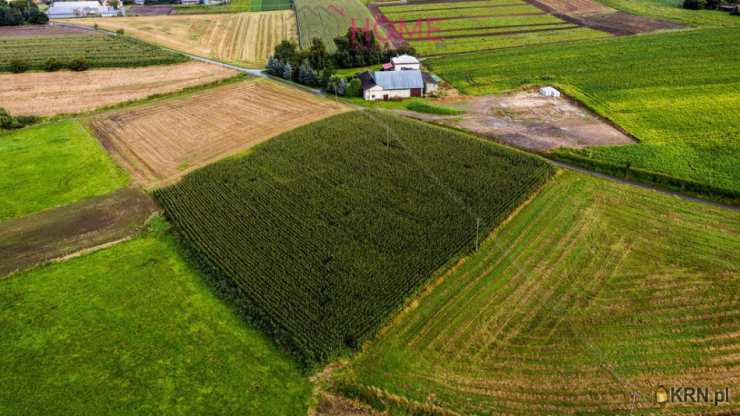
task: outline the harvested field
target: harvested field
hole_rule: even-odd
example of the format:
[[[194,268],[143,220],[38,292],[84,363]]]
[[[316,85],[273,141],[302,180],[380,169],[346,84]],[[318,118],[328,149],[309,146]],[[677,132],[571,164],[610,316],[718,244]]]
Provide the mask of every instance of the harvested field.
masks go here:
[[[599,118],[585,108],[566,98],[542,97],[535,91],[526,91],[502,96],[489,96],[470,98],[455,106],[466,110],[463,116],[439,116],[407,112],[405,114],[422,120],[438,122],[469,130],[511,146],[542,152],[561,147],[578,148],[593,146],[627,145],[636,143],[631,138]]]
[[[77,19],[76,23],[90,25],[97,24],[102,28],[110,30],[124,29],[125,33],[145,41],[188,53],[220,60],[244,64],[263,64],[276,46],[283,40],[293,40],[297,38],[295,19],[293,11],[199,15],[175,16],[149,16],[109,19]]]
[[[28,25],[26,26],[8,26],[0,27],[0,38],[7,37],[24,37],[47,36],[76,35],[85,34],[94,34],[86,29],[49,25]]]
[[[30,268],[40,263],[126,238],[134,234],[144,226],[145,222],[158,208],[157,204],[147,195],[135,189],[124,189],[108,195],[94,198],[81,202],[49,210],[0,224],[0,278],[10,273]]]
[[[661,406],[655,402],[656,387],[700,386],[713,390],[728,388],[734,392],[740,385],[740,269],[740,212],[681,200],[675,197],[571,172],[563,172],[473,253],[428,290],[351,364],[341,379],[351,386],[375,386],[391,394],[428,405],[433,404],[467,415],[737,415],[740,410],[740,396],[731,393],[729,403],[673,402]]]
[[[51,73],[45,72],[18,74],[0,74],[0,107],[5,108],[14,114],[48,116],[63,113],[76,113],[131,100],[141,99],[152,95],[172,92],[199,85],[217,81],[236,75],[236,71],[196,61],[176,65],[141,67],[143,68],[104,69],[76,72],[67,71]]]
[[[597,13],[613,11],[613,9],[609,8],[594,0],[535,0],[530,3],[536,3],[542,8],[550,12],[559,13]]]
[[[127,15],[140,16],[151,16],[166,15],[175,14],[175,8],[170,5],[147,5],[143,6],[132,6],[129,11]]]
[[[92,120],[91,124],[106,148],[120,164],[130,171],[137,182],[149,186],[166,181],[173,181],[191,170],[233,153],[244,150],[287,130],[347,110],[345,106],[326,100],[320,99],[308,93],[265,80],[251,80],[181,97],[161,101],[127,110],[102,115]]]

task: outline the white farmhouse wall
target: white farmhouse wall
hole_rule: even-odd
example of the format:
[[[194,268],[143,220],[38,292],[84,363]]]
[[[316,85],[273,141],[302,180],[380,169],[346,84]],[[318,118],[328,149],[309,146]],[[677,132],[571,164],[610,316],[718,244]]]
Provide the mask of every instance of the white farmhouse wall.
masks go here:
[[[420,64],[401,64],[397,65],[394,65],[394,69],[395,71],[408,70],[420,70],[421,68]]]
[[[364,98],[369,101],[374,100],[383,100],[386,95],[388,96],[388,99],[394,99],[407,98],[411,97],[411,89],[399,90],[383,90],[377,86],[373,88],[369,89],[364,92]]]

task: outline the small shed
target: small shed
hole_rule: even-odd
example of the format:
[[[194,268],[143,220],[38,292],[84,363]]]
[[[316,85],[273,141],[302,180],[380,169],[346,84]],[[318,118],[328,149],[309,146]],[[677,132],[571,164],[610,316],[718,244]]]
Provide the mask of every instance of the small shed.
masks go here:
[[[406,54],[405,54],[391,58],[391,63],[395,71],[410,70],[421,70],[421,65],[419,60],[413,56]]]
[[[548,86],[549,87],[543,87],[539,89],[539,94],[544,97],[560,97],[561,93],[556,89],[552,87]]]

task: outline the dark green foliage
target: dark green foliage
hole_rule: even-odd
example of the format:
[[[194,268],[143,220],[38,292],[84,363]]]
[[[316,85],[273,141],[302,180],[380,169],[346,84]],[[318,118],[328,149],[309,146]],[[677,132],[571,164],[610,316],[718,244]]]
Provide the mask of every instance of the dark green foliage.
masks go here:
[[[42,13],[35,4],[29,1],[17,1],[10,3],[3,1],[0,4],[0,26],[16,26],[26,24],[46,24],[49,20],[46,14]]]
[[[79,57],[81,58],[76,58],[71,60],[68,65],[67,65],[70,70],[79,72],[87,70],[90,66],[88,62],[84,57]]]
[[[697,10],[701,9],[705,9],[707,6],[707,0],[684,0],[683,7],[687,9]]]
[[[344,114],[288,132],[259,147],[244,158],[226,160],[204,168],[185,177],[181,183],[154,193],[196,255],[197,263],[222,286],[236,292],[249,316],[280,342],[295,350],[306,363],[321,361],[362,344],[429,278],[475,246],[477,235],[484,236],[552,175],[552,168],[542,160],[442,128],[374,112]],[[388,139],[386,127],[394,134]]]
[[[414,48],[406,48],[392,49],[388,47],[383,48],[378,43],[373,30],[366,31],[349,29],[346,35],[335,38],[334,41],[336,48],[336,52],[333,56],[333,60],[337,68],[349,68],[360,67],[384,63],[389,61],[392,57],[403,54],[415,54]]]
[[[53,72],[61,69],[65,66],[55,58],[51,57],[45,62],[44,66],[44,70],[48,71],[49,72]]]
[[[162,65],[188,61],[186,57],[133,39],[120,36],[90,35],[72,35],[68,36],[8,37],[0,37],[0,71],[10,71],[10,61],[16,59],[25,61],[30,65],[30,69],[39,70],[45,70],[48,59],[53,58],[62,63],[66,63],[77,58],[85,58],[90,68],[107,67],[136,67],[152,65]]]
[[[10,72],[17,73],[22,73],[27,71],[31,68],[28,62],[20,59],[14,59],[9,62],[9,63],[8,67],[10,71]]]
[[[4,109],[0,107],[0,130],[9,130],[21,128],[35,123],[41,119],[35,116],[19,116],[15,117],[11,115]]]
[[[362,96],[362,89],[360,80],[357,78],[352,78],[347,87],[345,95],[349,97],[358,97]]]

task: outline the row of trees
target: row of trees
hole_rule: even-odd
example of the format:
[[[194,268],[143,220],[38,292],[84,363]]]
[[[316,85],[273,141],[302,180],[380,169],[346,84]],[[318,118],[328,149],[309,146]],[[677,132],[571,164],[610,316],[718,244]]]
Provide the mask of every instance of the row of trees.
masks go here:
[[[719,9],[720,6],[727,4],[734,4],[736,1],[718,0],[684,0],[683,7],[687,9],[695,10],[708,9]],[[737,7],[733,10],[733,14],[738,14],[738,9]]]
[[[29,0],[25,1],[21,1],[9,2],[5,0],[0,0],[0,26],[17,26],[27,24],[46,24],[49,20],[47,15],[40,11],[36,5]]]
[[[275,47],[274,54],[268,59],[267,70],[273,75],[309,86],[326,88],[331,92],[341,95],[357,96],[361,94],[360,80],[354,78],[349,80],[334,76],[337,68],[353,68],[379,64],[389,61],[392,57],[406,53],[412,54],[416,52],[411,48],[392,49],[387,46],[383,48],[378,44],[373,32],[354,31],[350,29],[346,35],[335,38],[336,52],[330,55],[321,39],[314,38],[309,48],[301,51],[294,42],[283,41]]]
[[[35,116],[13,116],[4,109],[0,107],[0,130],[8,130],[21,128],[34,123],[40,119]]]

